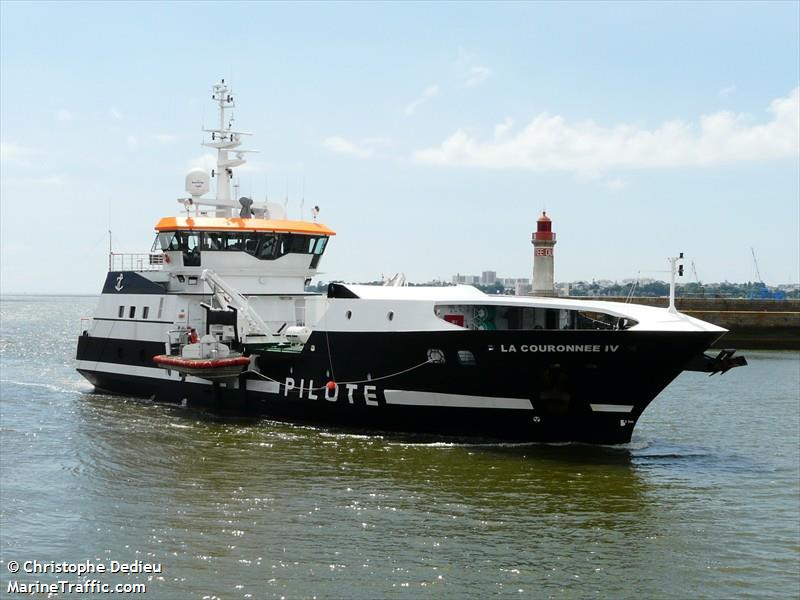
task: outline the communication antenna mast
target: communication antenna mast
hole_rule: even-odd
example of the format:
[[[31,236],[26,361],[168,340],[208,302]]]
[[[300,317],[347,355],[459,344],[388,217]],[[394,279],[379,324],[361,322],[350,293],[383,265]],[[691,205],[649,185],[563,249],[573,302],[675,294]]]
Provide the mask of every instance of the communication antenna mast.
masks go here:
[[[228,119],[225,111],[232,110],[235,106],[235,100],[230,89],[223,78],[219,83],[215,84],[212,89],[212,99],[217,102],[219,113],[219,123],[217,128],[203,129],[205,133],[211,133],[211,141],[202,145],[217,150],[217,166],[212,172],[212,176],[217,176],[216,206],[219,216],[223,216],[227,213],[233,214],[233,210],[236,206],[235,199],[231,198],[231,184],[233,177],[233,169],[246,163],[244,154],[255,151],[240,149],[242,136],[252,135],[247,132],[233,130],[234,119],[232,114]],[[229,156],[230,151],[234,156]]]
[[[698,284],[701,284],[701,282],[698,275],[694,261],[691,261],[691,267],[693,275],[695,279]]]
[[[764,283],[762,277],[761,277],[759,268],[755,252],[753,247],[751,247],[751,253],[753,258],[756,275],[759,283],[763,284]]]
[[[300,221],[304,220],[304,205],[305,197],[304,199],[305,193],[305,178],[303,178],[302,183],[301,193],[300,212]]]

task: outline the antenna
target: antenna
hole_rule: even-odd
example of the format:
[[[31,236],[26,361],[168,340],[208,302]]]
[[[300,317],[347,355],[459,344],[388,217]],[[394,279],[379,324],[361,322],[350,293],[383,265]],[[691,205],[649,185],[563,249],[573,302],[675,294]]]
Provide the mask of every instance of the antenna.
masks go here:
[[[301,199],[300,206],[300,220],[304,220],[304,203],[305,197],[304,199],[305,187],[305,179],[303,176],[302,183]]]
[[[288,211],[289,193],[288,174],[286,177],[286,194],[284,204],[284,214],[286,219],[288,220]]]
[[[764,283],[762,277],[761,277],[759,268],[755,252],[753,247],[751,247],[751,251],[754,263],[756,275],[758,279],[759,282],[763,284]]]
[[[232,113],[228,119],[225,111],[231,110],[236,107],[231,88],[223,80],[213,85],[211,98],[218,103],[219,119],[218,128],[203,129],[203,132],[211,134],[211,140],[202,144],[217,151],[217,165],[211,176],[218,177],[215,206],[218,216],[233,216],[236,207],[235,202],[231,197],[231,186],[233,178],[233,169],[246,163],[244,154],[253,151],[240,149],[242,143],[241,138],[250,133],[234,130],[233,126],[235,121]],[[229,156],[229,152],[233,152],[235,156]]]

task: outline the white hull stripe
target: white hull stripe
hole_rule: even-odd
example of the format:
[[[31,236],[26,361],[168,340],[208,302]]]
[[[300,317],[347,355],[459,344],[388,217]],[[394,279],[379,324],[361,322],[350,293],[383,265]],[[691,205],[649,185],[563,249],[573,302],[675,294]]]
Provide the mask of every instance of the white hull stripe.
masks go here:
[[[626,405],[604,404],[590,404],[592,411],[597,412],[629,413],[634,409],[633,405]]]
[[[446,407],[511,409],[526,410],[533,410],[530,400],[523,398],[511,398],[476,396],[453,394],[386,389],[384,393],[386,404],[401,405]]]
[[[76,367],[82,370],[150,378],[153,379],[179,381],[180,377],[175,370],[170,372],[160,367],[146,367],[134,365],[79,360]],[[280,390],[280,384],[271,381],[249,380],[246,389],[254,391],[273,394],[278,394]],[[211,381],[190,375],[186,377],[185,382],[212,385]],[[238,388],[238,381],[230,382],[229,387]]]

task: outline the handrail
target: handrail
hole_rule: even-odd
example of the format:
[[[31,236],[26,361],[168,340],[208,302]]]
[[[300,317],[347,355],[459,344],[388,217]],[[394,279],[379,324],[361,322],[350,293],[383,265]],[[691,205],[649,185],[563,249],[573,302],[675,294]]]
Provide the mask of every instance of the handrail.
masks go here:
[[[109,255],[109,271],[152,271],[161,270],[164,263],[164,254],[160,253],[123,253],[111,252]]]

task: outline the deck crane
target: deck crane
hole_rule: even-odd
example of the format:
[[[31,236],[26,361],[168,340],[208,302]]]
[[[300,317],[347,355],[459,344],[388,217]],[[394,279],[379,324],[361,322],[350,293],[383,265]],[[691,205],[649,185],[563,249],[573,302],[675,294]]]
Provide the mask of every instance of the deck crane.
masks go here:
[[[693,275],[698,285],[702,285],[698,275],[694,261],[691,261],[691,267]]]
[[[762,284],[763,287],[764,283],[762,277],[761,277],[759,268],[756,256],[753,247],[751,247],[751,251],[754,263],[756,275],[758,279],[758,282]]]

